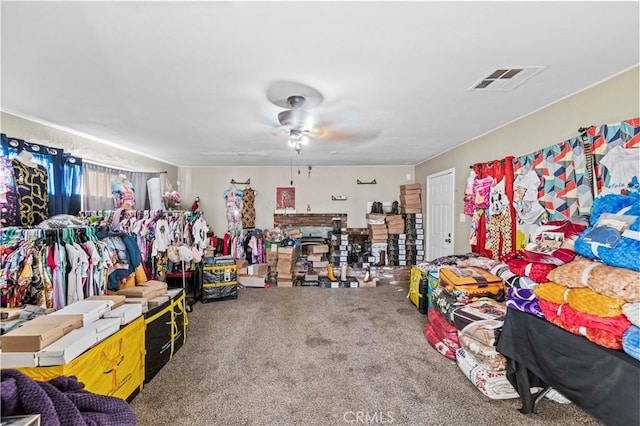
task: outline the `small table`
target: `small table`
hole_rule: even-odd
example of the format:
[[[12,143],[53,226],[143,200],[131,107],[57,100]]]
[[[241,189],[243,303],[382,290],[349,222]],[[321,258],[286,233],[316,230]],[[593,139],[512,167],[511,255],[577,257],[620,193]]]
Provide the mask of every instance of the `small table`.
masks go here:
[[[507,377],[519,394],[522,404],[521,413],[535,412],[536,404],[546,390],[538,394],[531,394],[530,389],[535,386],[552,387],[586,411],[609,425],[640,425],[640,362],[623,352],[605,348],[589,341],[585,338],[566,331],[536,316],[508,308],[497,348],[508,360]]]

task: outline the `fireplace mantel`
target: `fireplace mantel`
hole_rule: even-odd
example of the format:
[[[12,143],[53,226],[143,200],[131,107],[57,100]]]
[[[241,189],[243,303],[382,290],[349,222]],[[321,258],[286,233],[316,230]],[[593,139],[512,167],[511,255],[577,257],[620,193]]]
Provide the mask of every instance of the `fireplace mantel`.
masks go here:
[[[334,227],[333,219],[338,218],[341,220],[341,228],[347,228],[347,213],[294,213],[292,214],[274,214],[274,221],[273,226],[282,228],[295,227]]]

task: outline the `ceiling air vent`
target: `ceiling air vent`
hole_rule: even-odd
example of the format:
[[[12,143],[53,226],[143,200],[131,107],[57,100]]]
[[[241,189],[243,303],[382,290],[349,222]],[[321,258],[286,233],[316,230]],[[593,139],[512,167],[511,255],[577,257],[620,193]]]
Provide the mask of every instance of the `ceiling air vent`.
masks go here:
[[[488,76],[481,79],[467,90],[507,91],[515,89],[527,80],[542,71],[546,67],[542,66],[530,66],[528,67],[501,67],[491,72]]]

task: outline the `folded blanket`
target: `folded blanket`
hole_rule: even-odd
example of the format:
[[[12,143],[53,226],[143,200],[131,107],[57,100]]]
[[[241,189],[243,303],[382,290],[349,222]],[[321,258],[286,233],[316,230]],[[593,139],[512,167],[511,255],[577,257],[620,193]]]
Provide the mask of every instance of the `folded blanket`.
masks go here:
[[[448,322],[452,324],[454,323],[453,315],[453,311],[458,308],[467,304],[470,301],[461,301],[459,300],[448,292],[441,286],[436,286],[432,292],[432,302],[435,308],[436,308],[441,312]]]
[[[566,298],[568,293],[571,289],[560,284],[553,282],[549,282],[547,283],[543,283],[537,286],[533,291],[535,295],[538,299],[542,299],[556,304],[564,304],[568,302]]]
[[[623,351],[632,357],[640,361],[640,328],[634,325],[633,325],[624,333],[622,340],[622,347]]]
[[[430,323],[426,323],[424,331],[425,337],[430,345],[435,349],[442,355],[451,360],[455,360],[455,351],[451,350],[452,346],[451,342],[446,342],[441,340],[438,336],[432,325]]]
[[[570,290],[566,296],[566,300],[573,309],[588,314],[604,317],[614,317],[622,314],[622,306],[626,303],[624,299],[614,298],[598,293],[589,288],[576,288]]]
[[[538,242],[543,232],[547,232],[562,233],[564,237],[561,247],[552,252],[547,254],[527,249],[533,249],[536,244],[532,242],[526,246],[523,253],[523,259],[529,262],[542,263],[546,263],[556,265],[561,265],[572,261],[575,257],[574,244],[577,238],[589,226],[588,217],[581,216],[570,220],[549,221],[545,224],[540,226],[536,233],[534,240]]]
[[[640,327],[640,303],[627,303],[621,308],[624,314],[634,326]]]
[[[523,253],[519,252],[514,252],[507,255],[503,256],[502,260],[508,265],[511,272],[517,275],[525,276],[530,278],[534,281],[540,283],[549,281],[547,278],[547,274],[553,270],[557,266],[547,263],[540,263],[530,262],[524,259]]]
[[[467,353],[472,354],[478,363],[482,365],[482,367],[490,371],[505,371],[507,366],[507,360],[503,355],[497,352],[495,347],[486,345],[479,342],[478,341],[463,334],[459,334],[460,347],[464,348]]]
[[[499,276],[504,282],[506,287],[515,288],[526,288],[530,289],[535,287],[538,283],[527,277],[514,274],[506,263],[500,263],[492,268],[490,271],[493,275]]]
[[[640,257],[640,240],[623,236],[617,244],[613,247],[608,247],[601,245],[594,245],[584,239],[590,231],[598,222],[598,220],[603,213],[622,214],[637,217],[634,222],[629,225],[629,230],[634,231],[640,231],[640,193],[633,192],[628,195],[612,194],[603,195],[595,198],[593,203],[590,222],[592,226],[582,233],[575,242],[574,248],[577,253],[583,256],[593,259],[600,260],[606,264],[612,266],[640,271],[640,262],[637,261]]]
[[[3,416],[13,416],[29,414],[41,414],[41,426],[82,426],[86,425],[115,426],[136,425],[136,417],[126,401],[118,398],[90,393],[84,389],[84,385],[74,377],[60,376],[46,382],[35,381],[19,371],[10,369],[0,370],[1,381],[0,386],[1,410]]]
[[[583,336],[594,343],[612,349],[622,349],[622,335],[630,325],[625,316],[604,318],[605,322],[597,318],[584,318],[589,314],[583,314],[576,311],[566,304],[562,305],[547,301],[543,299],[539,299],[540,308],[547,320],[552,323],[574,334]],[[620,330],[624,330],[621,334]]]
[[[596,292],[614,298],[623,299],[630,303],[640,302],[640,272],[634,271],[629,269],[610,266],[600,262],[578,256],[575,260],[565,265],[559,266],[548,274],[549,280],[563,285],[567,287],[583,287],[587,286]],[[634,261],[639,263],[636,257]]]
[[[507,289],[507,296],[506,305],[508,308],[520,311],[544,318],[544,316],[538,304],[538,299],[535,295],[532,289],[512,288]]]
[[[474,385],[482,393],[490,399],[505,399],[518,398],[518,394],[506,377],[506,371],[501,371],[497,372],[488,370],[483,366],[469,353],[465,349],[461,348],[456,351],[456,358],[457,364],[462,372]]]

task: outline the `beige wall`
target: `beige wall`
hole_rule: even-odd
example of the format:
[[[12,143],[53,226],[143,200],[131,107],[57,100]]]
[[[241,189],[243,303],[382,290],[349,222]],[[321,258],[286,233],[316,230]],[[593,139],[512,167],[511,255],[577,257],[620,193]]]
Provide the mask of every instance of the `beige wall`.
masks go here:
[[[374,166],[326,167],[314,166],[309,177],[306,166],[300,166],[300,176],[297,172],[298,166],[293,167],[293,185],[296,190],[296,212],[305,213],[308,204],[312,213],[348,213],[348,227],[366,227],[367,201],[393,201],[399,199],[399,185],[413,182],[413,166]],[[199,195],[206,220],[212,230],[221,236],[227,229],[226,213],[223,195],[225,190],[229,188],[231,179],[241,182],[251,179],[251,187],[256,193],[256,227],[263,229],[272,227],[277,187],[290,187],[291,167],[197,167],[189,168],[181,167],[180,172],[180,183],[179,187],[185,198],[185,202],[190,206],[195,197]],[[331,201],[332,196],[347,195],[347,201]],[[359,179],[364,182],[377,181],[376,185],[359,185],[355,182]],[[236,185],[238,189],[244,189],[245,185]]]
[[[454,253],[461,253],[469,251],[468,239],[470,227],[470,221],[468,216],[465,223],[460,223],[458,219],[463,210],[463,198],[465,182],[469,174],[469,166],[474,163],[503,158],[508,155],[517,156],[543,148],[578,135],[578,128],[593,125],[611,124],[640,116],[640,68],[636,67],[601,84],[565,99],[521,119],[418,165],[415,168],[415,179],[426,187],[426,176],[451,168],[455,168],[455,209],[454,216],[455,230]],[[423,203],[427,200],[424,196]]]
[[[105,165],[128,170],[146,172],[154,172],[167,171],[169,179],[174,183],[177,177],[178,167],[133,153],[62,130],[43,124],[0,111],[0,131],[10,137],[63,149],[73,155]]]

